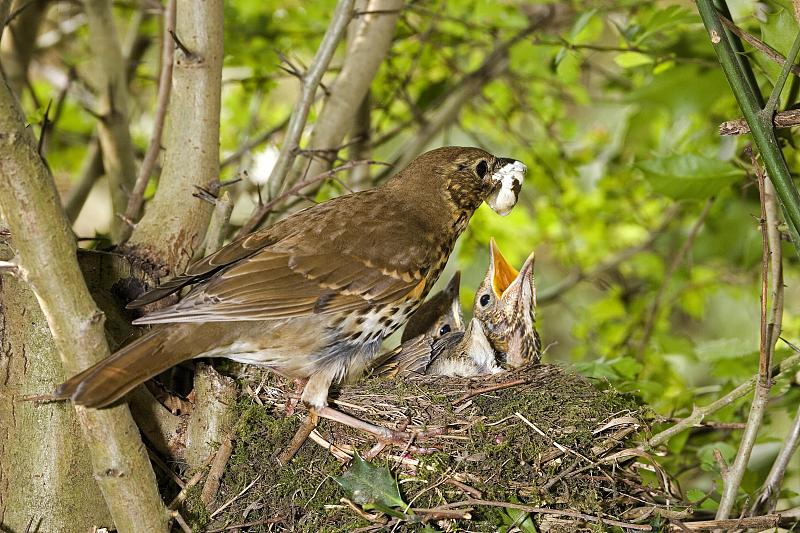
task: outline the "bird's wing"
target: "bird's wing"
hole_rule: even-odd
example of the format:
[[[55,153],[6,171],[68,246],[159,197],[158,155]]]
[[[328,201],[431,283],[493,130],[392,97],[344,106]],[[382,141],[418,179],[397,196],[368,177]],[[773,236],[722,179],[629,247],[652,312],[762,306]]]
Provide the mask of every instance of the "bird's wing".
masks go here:
[[[290,252],[268,247],[217,272],[184,297],[179,303],[140,318],[134,323],[141,324],[186,322],[258,320],[288,318],[317,314],[364,309],[396,300],[408,295],[419,296],[424,289],[426,280],[421,272],[398,272],[375,267],[369,261],[348,255],[332,253],[307,254]]]
[[[420,335],[409,340],[392,350],[379,357],[373,365],[373,374],[384,377],[402,377],[425,374],[426,370],[432,359],[432,339],[426,335]]]

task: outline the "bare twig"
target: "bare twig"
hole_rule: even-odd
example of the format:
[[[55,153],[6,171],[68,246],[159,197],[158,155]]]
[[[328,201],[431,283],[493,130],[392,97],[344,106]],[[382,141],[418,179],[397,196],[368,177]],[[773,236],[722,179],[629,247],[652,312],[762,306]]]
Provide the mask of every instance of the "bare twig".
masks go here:
[[[303,420],[300,426],[288,445],[276,458],[278,462],[281,466],[286,465],[296,454],[300,449],[310,435],[315,430],[317,423],[317,418],[312,413]]]
[[[466,500],[442,505],[433,509],[448,509],[469,506],[481,506],[498,507],[510,509],[514,509],[535,514],[545,514],[570,517],[585,521],[615,526],[637,531],[653,531],[650,525],[636,524],[600,517],[566,509],[554,509],[530,506],[506,502],[470,498]]]
[[[452,403],[457,405],[466,401],[474,397],[484,393],[497,391],[527,383],[526,379],[519,379],[492,385],[469,391]]]
[[[639,341],[637,351],[641,359],[648,345],[655,326],[663,299],[669,284],[673,276],[689,251],[713,204],[714,198],[712,197],[707,200],[700,214],[690,230],[682,246],[672,257],[668,268],[664,275],[663,279],[658,291],[654,297],[651,305],[648,311],[643,329],[642,335]]]
[[[68,197],[65,203],[65,211],[70,222],[74,222],[77,218],[90,192],[98,178],[102,175],[103,168],[102,155],[97,137],[94,137],[90,143],[83,161],[79,174],[78,183],[71,189]]]
[[[755,388],[759,375],[757,374],[738,386],[727,394],[706,406],[700,407],[695,406],[691,414],[673,426],[656,434],[639,448],[643,449],[656,447],[668,441],[674,436],[694,426],[702,421],[704,417],[716,412],[748,394]],[[796,353],[772,368],[771,373],[773,381],[793,374],[800,365],[800,353]]]
[[[673,524],[671,531],[683,531],[688,530],[692,531],[713,530],[732,531],[741,528],[754,528],[760,530],[770,529],[776,527],[780,524],[781,514],[775,514],[756,517],[745,517],[734,519],[719,519],[702,521],[684,522]]]
[[[268,141],[278,132],[284,129],[287,125],[289,121],[289,117],[286,117],[284,120],[241,145],[235,152],[221,161],[220,166],[223,169],[228,166],[238,163],[242,159],[244,155],[260,145]]]
[[[761,214],[760,227],[762,235],[762,280],[760,302],[761,309],[759,359],[759,371],[756,390],[740,445],[735,460],[728,473],[723,479],[724,485],[718,509],[715,518],[719,520],[727,519],[732,509],[763,419],[769,398],[771,383],[770,369],[772,356],[774,349],[774,341],[771,335],[776,324],[780,329],[780,317],[782,313],[782,296],[775,298],[782,294],[782,273],[779,265],[772,271],[777,274],[772,281],[781,285],[773,288],[773,298],[781,307],[773,306],[773,316],[768,320],[769,281],[771,244],[776,241],[779,248],[780,242],[777,226],[772,230],[773,235],[770,239],[767,215],[767,203],[771,202],[772,222],[777,224],[777,210],[776,199],[773,194],[767,199],[766,176],[750,150],[751,159],[757,178],[761,203]],[[772,260],[780,262],[780,251]]]
[[[336,48],[351,18],[353,10],[353,0],[339,0],[331,21],[309,69],[304,77],[300,98],[291,116],[286,135],[278,159],[267,181],[270,198],[274,198],[283,186],[286,177],[291,169],[297,154],[300,138],[304,129],[308,115],[321,79],[326,70]],[[241,229],[240,235],[250,233],[260,224],[267,212],[261,205]]]
[[[176,0],[168,0],[164,11],[161,50],[161,62],[155,115],[152,133],[148,147],[138,173],[133,189],[130,194],[124,214],[125,228],[123,228],[120,240],[124,242],[130,237],[133,229],[131,225],[138,217],[144,200],[144,193],[161,149],[161,139],[168,108],[172,84],[173,57],[175,45],[169,34],[175,30],[176,10]]]
[[[768,474],[754,503],[750,513],[752,515],[764,510],[770,512],[774,512],[780,495],[780,488],[782,484],[785,472],[789,465],[800,444],[800,407],[798,410],[789,432]]]
[[[233,443],[232,438],[229,434],[223,441],[214,457],[201,493],[201,500],[207,508],[217,495],[224,472],[233,450]]]
[[[791,109],[776,113],[773,118],[773,125],[777,128],[788,128],[800,125],[800,109]],[[720,123],[719,130],[719,135],[740,135],[750,133],[750,128],[744,118],[741,118]]]
[[[786,59],[782,54],[770,46],[749,33],[736,26],[733,22],[721,14],[717,14],[723,25],[734,34],[764,54],[768,59],[781,66],[785,63]],[[794,74],[800,76],[800,66],[792,65],[790,71]]]

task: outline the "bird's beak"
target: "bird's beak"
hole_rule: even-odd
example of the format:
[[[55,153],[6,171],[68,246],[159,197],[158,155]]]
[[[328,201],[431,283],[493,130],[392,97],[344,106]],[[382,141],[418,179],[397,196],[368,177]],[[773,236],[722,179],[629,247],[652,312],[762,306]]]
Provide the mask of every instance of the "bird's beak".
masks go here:
[[[509,214],[518,201],[522,183],[527,167],[519,161],[507,158],[498,158],[494,166],[494,171],[489,177],[495,184],[495,188],[486,201],[489,206],[496,212],[502,216],[505,216]]]
[[[508,262],[503,256],[496,244],[494,238],[491,238],[490,243],[491,267],[491,285],[494,293],[497,298],[501,298],[505,292],[518,276],[519,272],[512,266]]]

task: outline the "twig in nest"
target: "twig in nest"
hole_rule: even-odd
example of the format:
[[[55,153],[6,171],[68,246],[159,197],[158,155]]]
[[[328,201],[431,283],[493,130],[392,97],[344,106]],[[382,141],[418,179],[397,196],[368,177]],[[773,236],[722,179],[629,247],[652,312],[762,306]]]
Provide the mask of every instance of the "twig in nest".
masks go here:
[[[551,444],[564,453],[568,452],[590,464],[595,465],[595,462],[581,454],[567,447],[562,445],[546,434],[539,428],[519,412],[515,412],[515,416],[523,421],[527,425],[533,429],[538,434],[548,440]]]
[[[211,514],[209,518],[213,518],[212,519],[224,510],[242,496],[260,480],[262,476],[260,474],[240,492],[235,496],[226,502]]]
[[[202,468],[197,471],[186,483],[179,493],[172,501],[167,508],[171,510],[177,509],[186,498],[189,490],[202,480],[205,475],[205,466],[208,466],[214,458],[216,454],[211,454],[206,460]]]
[[[527,380],[522,378],[511,381],[492,385],[469,391],[453,403],[453,405],[457,405],[466,401],[474,397],[488,392],[492,392],[509,388],[519,385],[523,385],[527,383]]]
[[[774,528],[780,524],[781,514],[772,514],[755,517],[745,517],[734,519],[712,520],[688,522],[682,522],[682,526],[692,531],[715,530],[731,531],[740,528],[746,529],[751,528],[761,529],[759,530]],[[680,530],[679,526],[674,524],[672,530]]]
[[[188,526],[188,525],[185,521],[182,516],[177,510],[170,511],[170,516],[177,522],[181,529],[185,533],[192,533],[192,528]]]
[[[233,450],[232,436],[228,435],[221,444],[214,457],[201,493],[201,500],[207,508],[214,499],[219,489],[224,472]]]
[[[279,464],[282,466],[286,465],[296,454],[316,427],[317,423],[317,418],[312,412],[302,421],[301,425],[287,446],[276,458]]]
[[[482,506],[497,507],[520,510],[525,512],[537,514],[546,514],[576,518],[581,520],[614,526],[639,531],[652,531],[651,526],[642,524],[636,524],[605,518],[565,509],[554,509],[530,506],[505,502],[487,500],[470,498],[470,499],[443,505],[433,509],[449,509],[467,506]]]

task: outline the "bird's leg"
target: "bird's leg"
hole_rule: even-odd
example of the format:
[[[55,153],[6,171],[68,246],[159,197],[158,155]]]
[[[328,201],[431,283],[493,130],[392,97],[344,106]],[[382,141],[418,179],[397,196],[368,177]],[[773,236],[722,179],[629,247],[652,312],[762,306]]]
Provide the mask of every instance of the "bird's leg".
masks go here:
[[[373,424],[359,419],[353,416],[328,406],[318,408],[312,408],[312,411],[316,413],[319,417],[328,419],[367,433],[375,436],[380,443],[404,446],[408,445],[410,441],[428,438],[443,434],[444,430],[434,430],[423,433],[412,433],[394,430]],[[430,453],[432,449],[413,447],[409,447],[409,450],[415,451],[421,453]]]

